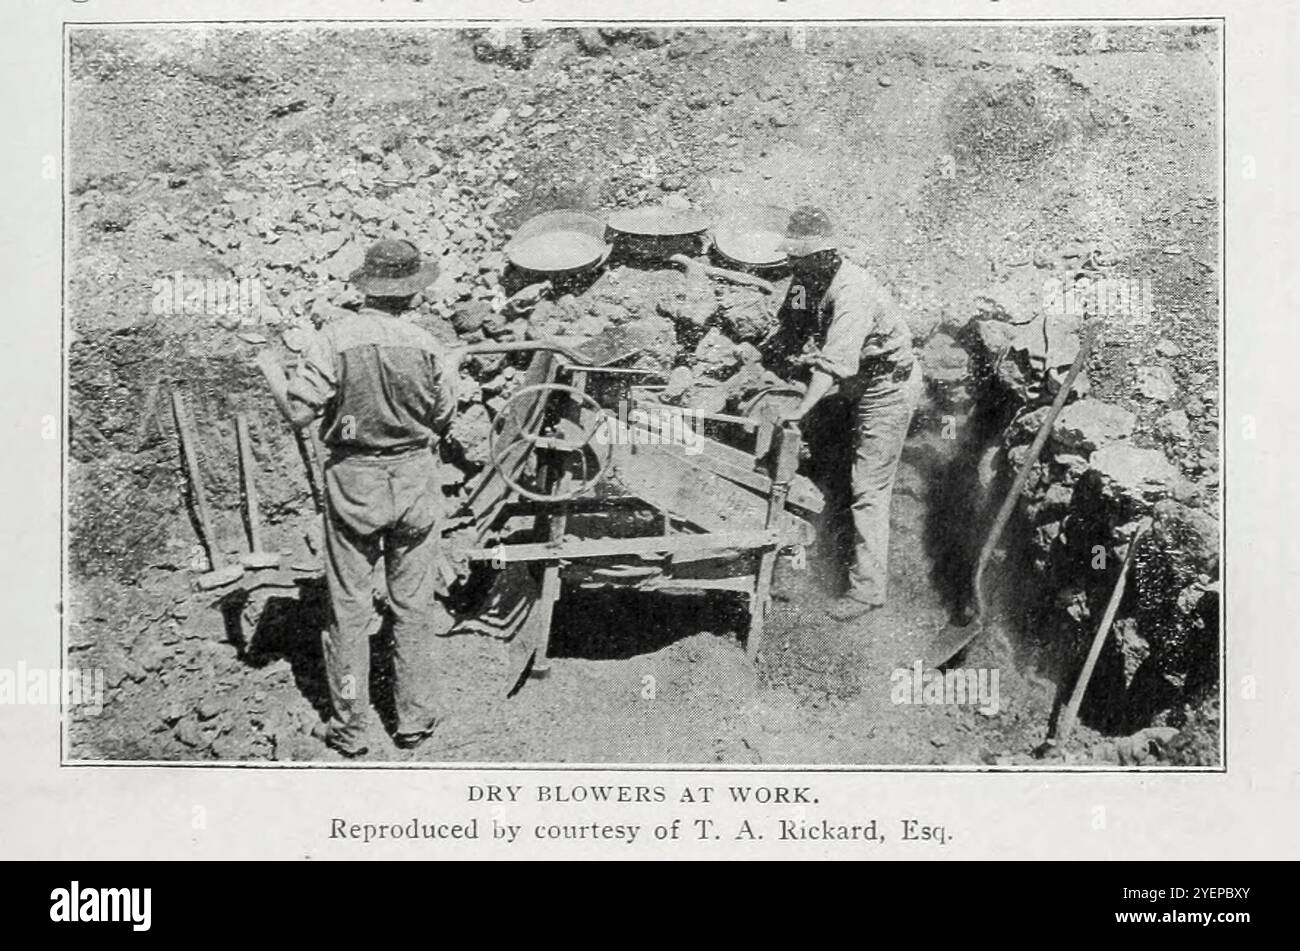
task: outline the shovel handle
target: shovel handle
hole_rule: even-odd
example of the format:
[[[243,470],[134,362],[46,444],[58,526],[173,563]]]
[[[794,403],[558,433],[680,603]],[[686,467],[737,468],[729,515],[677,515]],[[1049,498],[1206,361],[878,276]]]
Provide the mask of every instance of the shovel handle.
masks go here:
[[[707,265],[681,254],[677,254],[670,257],[671,261],[685,268],[688,272],[697,271],[703,275],[737,284],[756,288],[769,295],[775,294],[775,286],[770,282],[746,273]]]
[[[1128,574],[1139,543],[1144,536],[1150,524],[1145,520],[1131,539],[1116,582],[1101,622],[1091,644],[1090,649],[1073,689],[1067,705],[1058,721],[1052,741],[1057,744],[1064,744],[1069,738],[1074,728],[1080,708],[1102,648],[1113,624],[1125,591]]]
[[[1081,342],[1072,364],[1018,471],[997,515],[976,563],[972,578],[972,590],[975,600],[976,618],[982,617],[986,608],[982,588],[982,578],[986,565],[998,543],[1028,479],[1029,473],[1037,461],[1056,421],[1099,335],[1099,323],[1095,321],[1085,326]]]

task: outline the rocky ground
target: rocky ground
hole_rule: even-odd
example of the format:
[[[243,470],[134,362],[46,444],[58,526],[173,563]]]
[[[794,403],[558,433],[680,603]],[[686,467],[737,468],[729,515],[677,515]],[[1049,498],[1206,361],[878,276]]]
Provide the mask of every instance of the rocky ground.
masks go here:
[[[269,543],[305,566],[318,558],[312,506],[295,444],[268,401],[250,359],[265,346],[292,360],[305,331],[357,302],[344,280],[375,236],[397,232],[440,258],[444,270],[415,317],[449,343],[639,326],[686,392],[745,362],[755,303],[742,292],[702,302],[681,273],[615,268],[598,285],[534,308],[510,305],[502,245],[529,214],[559,206],[607,210],[660,201],[718,211],[743,203],[825,205],[849,237],[848,254],[880,275],[905,307],[930,383],[904,457],[895,499],[891,606],[864,625],[833,625],[820,611],[835,591],[836,512],[806,572],[782,566],[768,649],[756,668],[745,660],[732,607],[693,599],[564,597],[557,616],[552,675],[506,700],[516,670],[503,644],[468,632],[448,639],[441,659],[449,717],[437,740],[413,755],[428,760],[1029,764],[1101,612],[1128,540],[1145,517],[1154,523],[1076,740],[1046,763],[1217,763],[1218,267],[1218,36],[1200,29],[949,29],[456,32],[432,30],[76,32],[69,99],[69,663],[105,667],[110,692],[102,716],[71,719],[71,755],[82,759],[332,759],[312,732],[326,706],[316,637],[327,613],[319,597],[268,604],[250,641],[189,582],[204,560],[186,510],[167,395],[177,386],[190,398],[223,548],[241,551],[233,414],[249,414]],[[1000,710],[895,704],[889,677],[949,622],[981,511],[996,503],[1077,343],[1081,316],[1104,318],[1107,330],[1049,444],[993,572],[993,623],[962,663],[1000,670]],[[460,470],[481,463],[483,429],[518,378],[514,363],[493,358],[469,365],[457,438]],[[1043,288],[1075,288],[1080,277],[1133,289],[1149,310],[1056,306]],[[264,294],[217,311],[170,292],[175,278],[254,281]],[[815,468],[835,503],[833,439]],[[406,759],[377,736],[376,758]]]

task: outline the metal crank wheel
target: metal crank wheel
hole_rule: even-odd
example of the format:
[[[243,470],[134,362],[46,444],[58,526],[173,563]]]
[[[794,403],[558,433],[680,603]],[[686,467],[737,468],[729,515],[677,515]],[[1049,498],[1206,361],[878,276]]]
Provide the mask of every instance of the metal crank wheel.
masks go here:
[[[575,498],[594,486],[604,474],[612,453],[612,440],[607,440],[603,450],[595,444],[596,436],[607,421],[605,413],[594,399],[576,387],[554,383],[543,383],[523,387],[510,396],[493,421],[489,432],[488,461],[508,486],[524,498],[545,502],[558,502]],[[512,468],[518,464],[519,458],[510,459],[512,451],[523,444],[536,452],[552,452],[577,456],[581,464],[581,478],[565,482],[562,487],[552,486],[550,491],[540,491],[521,484]],[[590,426],[582,426],[583,411],[589,411],[594,418]],[[570,406],[559,412],[553,412],[561,399]],[[512,423],[516,431],[508,439],[505,431]]]

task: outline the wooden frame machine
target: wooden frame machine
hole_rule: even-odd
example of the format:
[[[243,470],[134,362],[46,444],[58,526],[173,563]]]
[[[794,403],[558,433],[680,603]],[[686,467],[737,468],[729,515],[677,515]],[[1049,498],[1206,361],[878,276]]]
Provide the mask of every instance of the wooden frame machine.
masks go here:
[[[616,367],[626,353],[603,359],[584,345],[573,348],[557,340],[477,345],[467,353],[534,352],[522,387],[513,393],[492,422],[487,467],[473,479],[461,514],[469,527],[449,540],[462,556],[498,566],[526,564],[537,585],[517,633],[534,648],[533,674],[546,673],[553,611],[565,582],[588,587],[620,587],[648,591],[723,591],[745,596],[748,604],[747,654],[755,658],[761,644],[777,556],[788,552],[801,562],[814,533],[807,517],[822,511],[822,495],[797,470],[802,439],[798,427],[665,405],[655,398],[660,387],[629,385],[631,379],[656,372]]]

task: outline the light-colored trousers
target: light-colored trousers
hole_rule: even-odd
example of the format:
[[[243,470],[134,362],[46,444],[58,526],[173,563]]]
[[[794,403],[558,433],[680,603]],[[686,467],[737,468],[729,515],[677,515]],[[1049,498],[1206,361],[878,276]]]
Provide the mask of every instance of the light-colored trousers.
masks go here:
[[[370,636],[378,620],[374,596],[375,569],[382,556],[389,607],[392,613],[394,693],[398,733],[420,733],[430,728],[438,715],[434,704],[434,653],[437,637],[449,630],[452,620],[436,596],[438,532],[435,527],[441,507],[441,494],[428,450],[397,457],[354,456],[328,463],[325,472],[327,510],[325,518],[327,577],[335,621],[322,635],[325,663],[335,717],[328,726],[332,737],[343,747],[362,745],[370,716]]]
[[[910,376],[901,381],[889,379],[863,384],[852,381],[845,386],[845,395],[855,402],[855,453],[851,476],[852,496],[851,510],[854,532],[854,559],[850,569],[848,596],[873,605],[886,603],[891,499],[904,442],[923,387],[921,366],[917,360]]]

